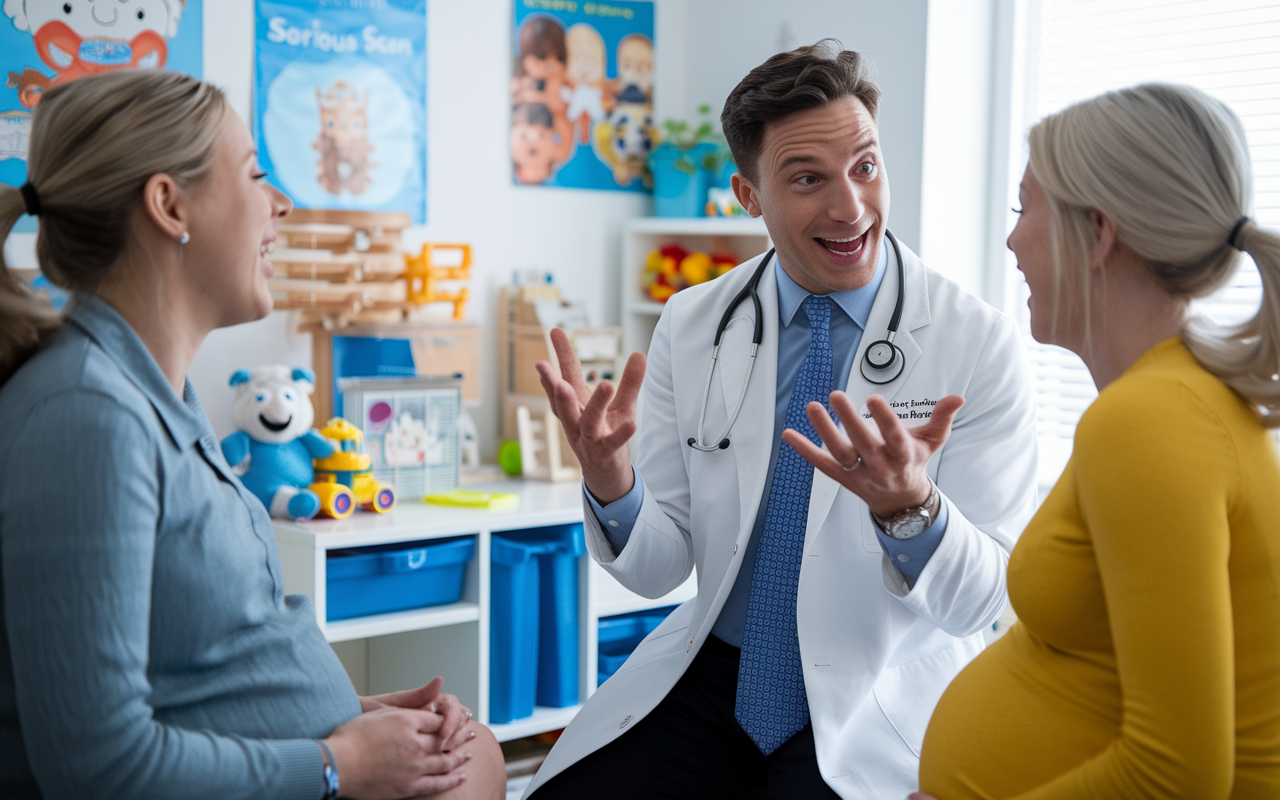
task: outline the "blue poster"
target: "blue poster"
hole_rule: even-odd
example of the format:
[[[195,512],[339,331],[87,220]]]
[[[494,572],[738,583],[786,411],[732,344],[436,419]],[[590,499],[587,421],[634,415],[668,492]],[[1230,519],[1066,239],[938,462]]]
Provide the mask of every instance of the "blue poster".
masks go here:
[[[261,164],[271,182],[304,208],[408,212],[419,225],[426,220],[426,0],[257,0],[257,52],[256,133]]]
[[[647,160],[656,138],[653,122],[654,18],[653,2],[615,0],[609,3],[568,0],[514,0],[512,107],[509,150],[515,184],[645,192],[653,187]]]
[[[26,181],[26,160],[30,136],[31,113],[47,89],[80,77],[121,68],[170,68],[201,77],[203,62],[202,0],[114,0],[110,3],[85,0],[4,0],[0,20],[0,75],[5,81],[0,90],[0,181],[19,187]],[[19,231],[35,231],[35,220],[24,215],[13,229]]]

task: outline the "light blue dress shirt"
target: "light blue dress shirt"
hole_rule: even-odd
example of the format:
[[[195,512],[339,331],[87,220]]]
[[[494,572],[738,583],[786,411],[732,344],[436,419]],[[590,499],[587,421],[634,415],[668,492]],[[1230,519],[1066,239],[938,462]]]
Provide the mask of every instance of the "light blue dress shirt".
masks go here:
[[[741,644],[759,536],[763,525],[792,389],[810,343],[811,332],[806,319],[797,313],[808,292],[797,284],[780,265],[774,269],[779,299],[779,342],[773,443],[763,497],[735,584],[713,628],[714,635],[737,648]],[[874,301],[887,269],[889,249],[882,240],[879,265],[872,280],[861,289],[829,294],[840,313],[831,313],[834,388],[844,390]],[[944,498],[938,519],[925,531],[910,540],[894,539],[875,526],[881,545],[909,584],[913,585],[942,540],[949,517],[948,503]],[[641,477],[636,472],[634,488],[624,497],[605,506],[600,505],[584,486],[584,493],[615,552],[620,553],[625,546],[640,510],[645,492]]]

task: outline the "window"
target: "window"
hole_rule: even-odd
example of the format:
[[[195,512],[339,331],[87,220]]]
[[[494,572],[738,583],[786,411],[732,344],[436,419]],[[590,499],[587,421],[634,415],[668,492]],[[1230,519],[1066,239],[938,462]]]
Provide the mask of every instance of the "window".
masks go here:
[[[1255,219],[1264,226],[1280,227],[1280,3],[1240,0],[1023,0],[1017,12],[1012,113],[1015,137],[1010,172],[1010,206],[1017,204],[1017,186],[1026,163],[1026,133],[1035,121],[1074,102],[1126,85],[1153,80],[1187,83],[1221,98],[1239,115],[1246,130],[1254,169]],[[1030,348],[1037,395],[1041,487],[1053,484],[1069,459],[1076,422],[1097,393],[1080,358],[1064,350],[1035,343],[1028,333],[1027,289],[1009,253],[1006,274],[1006,305],[1019,317]],[[1197,304],[1197,310],[1227,322],[1247,318],[1257,310],[1261,289],[1256,269],[1248,258],[1229,287]],[[1007,229],[1015,223],[1011,213]]]

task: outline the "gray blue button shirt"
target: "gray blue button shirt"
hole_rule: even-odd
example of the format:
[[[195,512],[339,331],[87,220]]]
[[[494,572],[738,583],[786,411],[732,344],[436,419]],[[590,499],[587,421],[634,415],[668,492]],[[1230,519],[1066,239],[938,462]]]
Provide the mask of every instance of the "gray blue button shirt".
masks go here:
[[[810,343],[810,328],[804,316],[798,314],[801,304],[810,293],[801,287],[778,265],[774,270],[778,291],[779,328],[778,359],[773,443],[766,483],[766,492],[759,507],[743,562],[732,590],[713,628],[713,634],[730,645],[741,646],[758,541],[765,517],[786,414],[794,384]],[[887,268],[889,248],[882,242],[879,265],[872,280],[861,289],[828,294],[834,302],[830,331],[833,353],[833,387],[844,391],[873,304]],[[909,583],[913,585],[942,540],[949,517],[948,501],[944,499],[938,519],[925,531],[912,539],[897,540],[875,527],[883,548]],[[623,498],[602,507],[584,486],[584,493],[615,552],[620,553],[625,546],[640,510],[645,491],[642,479],[637,472],[633,489]],[[851,530],[858,523],[850,520]]]
[[[232,475],[190,382],[179,399],[136,333],[109,305],[91,296],[76,297],[68,323],[0,389],[0,596],[0,796],[7,798],[256,798],[313,800],[322,796],[322,760],[314,741],[360,712],[359,699],[341,665],[319,631],[309,597],[286,594],[270,519],[261,503]]]

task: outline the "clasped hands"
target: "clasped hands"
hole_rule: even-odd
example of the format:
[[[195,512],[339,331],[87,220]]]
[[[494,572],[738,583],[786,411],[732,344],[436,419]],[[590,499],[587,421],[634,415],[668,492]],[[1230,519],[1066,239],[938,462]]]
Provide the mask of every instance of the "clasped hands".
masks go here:
[[[815,467],[866,502],[873,513],[885,519],[902,510],[926,503],[932,487],[924,467],[949,437],[954,416],[965,402],[958,394],[939,399],[928,422],[912,428],[905,427],[884,398],[874,395],[867,399],[867,409],[880,432],[871,430],[844,391],[835,391],[830,396],[834,419],[819,402],[809,403],[805,412],[826,448],[818,447],[792,428],[783,432],[783,439]],[[602,505],[613,502],[630,492],[634,479],[626,443],[636,430],[636,405],[646,366],[645,356],[637,352],[630,355],[616,390],[608,381],[602,381],[593,392],[587,388],[578,359],[565,332],[553,328],[551,338],[560,369],[543,360],[536,365],[544,389],[565,432],[568,443],[582,466],[586,487]]]
[[[475,738],[476,733],[468,728],[472,714],[454,695],[442,693],[443,678],[438,677],[418,689],[360,698],[362,713],[337,728],[327,740],[338,766],[343,796],[359,798],[395,798],[437,794],[461,785],[467,778],[461,769],[471,758],[471,753],[457,748]]]

